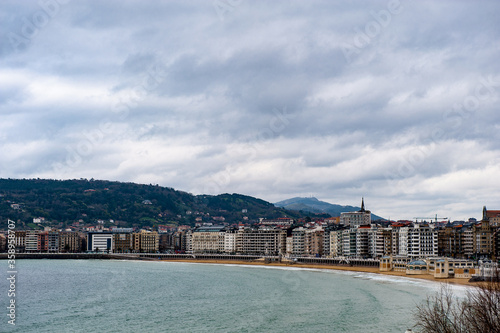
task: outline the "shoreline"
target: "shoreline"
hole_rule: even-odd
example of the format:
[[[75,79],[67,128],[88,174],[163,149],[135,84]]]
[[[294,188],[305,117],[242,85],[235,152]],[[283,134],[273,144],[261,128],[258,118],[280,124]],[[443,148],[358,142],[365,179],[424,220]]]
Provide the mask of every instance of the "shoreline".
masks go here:
[[[90,260],[94,259],[107,260],[127,260],[150,261],[180,262],[191,263],[219,264],[261,266],[290,267],[316,269],[322,269],[377,274],[389,276],[423,280],[440,283],[447,283],[464,286],[477,286],[478,282],[471,282],[467,279],[451,278],[439,279],[429,274],[408,275],[404,272],[395,271],[381,272],[378,266],[351,266],[328,264],[322,264],[295,262],[288,261],[280,262],[273,261],[267,262],[257,259],[238,260],[240,258],[222,259],[207,258],[202,259],[198,258],[159,258],[154,255],[148,257],[144,257],[137,255],[103,254],[73,253],[57,253],[52,254],[42,253],[20,253],[15,255],[17,260],[34,259],[54,259],[75,260],[86,259]],[[7,259],[7,253],[0,253],[0,260]]]
[[[316,269],[322,269],[357,272],[378,274],[388,276],[402,277],[404,278],[424,280],[432,282],[443,283],[447,283],[464,286],[477,286],[477,283],[471,282],[467,279],[450,278],[442,279],[438,279],[429,274],[412,275],[408,275],[403,272],[389,271],[391,272],[380,272],[378,267],[348,266],[325,265],[294,263],[284,263],[274,262],[268,263],[256,261],[221,260],[212,260],[182,259],[163,259],[159,260],[157,259],[153,261],[170,262],[201,263],[210,264],[218,264],[222,265],[226,264],[235,265],[261,266],[290,267]]]

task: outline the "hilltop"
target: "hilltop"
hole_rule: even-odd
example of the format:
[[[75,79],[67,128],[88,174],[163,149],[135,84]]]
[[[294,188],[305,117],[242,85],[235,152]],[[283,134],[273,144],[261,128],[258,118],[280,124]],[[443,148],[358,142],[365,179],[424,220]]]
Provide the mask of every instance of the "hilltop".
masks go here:
[[[25,226],[36,227],[32,222],[34,218],[44,218],[48,226],[63,227],[76,222],[94,224],[98,221],[106,226],[136,227],[162,225],[194,225],[196,221],[237,223],[242,221],[255,222],[261,217],[271,218],[286,217],[299,218],[308,215],[277,207],[270,203],[260,199],[240,194],[196,195],[162,186],[89,179],[60,180],[40,179],[0,179],[0,229],[6,229],[7,218],[16,221],[20,227]]]
[[[296,197],[289,199],[285,200],[275,203],[275,206],[287,209],[288,210],[307,212],[318,214],[322,214],[326,213],[332,216],[340,216],[340,213],[345,212],[352,212],[360,210],[360,207],[345,205],[332,204],[327,202],[318,200],[317,198],[311,197]],[[383,218],[372,213],[372,220],[384,219]]]

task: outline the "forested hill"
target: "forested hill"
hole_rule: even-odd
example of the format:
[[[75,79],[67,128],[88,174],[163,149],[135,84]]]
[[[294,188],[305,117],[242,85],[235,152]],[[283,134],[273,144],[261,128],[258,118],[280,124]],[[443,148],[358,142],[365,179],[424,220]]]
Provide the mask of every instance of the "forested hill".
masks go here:
[[[139,226],[153,226],[161,224],[180,225],[194,225],[196,218],[217,223],[222,220],[231,223],[240,223],[246,217],[249,222],[257,221],[259,217],[274,218],[287,216],[296,218],[304,215],[298,212],[288,211],[263,200],[239,194],[203,195],[195,195],[161,186],[88,179],[68,180],[24,179],[0,179],[0,229],[6,229],[7,218],[18,222],[20,227],[33,226],[33,218],[45,218],[45,225],[60,227],[66,226],[78,221],[93,224],[99,219],[106,226],[116,225],[126,227]]]

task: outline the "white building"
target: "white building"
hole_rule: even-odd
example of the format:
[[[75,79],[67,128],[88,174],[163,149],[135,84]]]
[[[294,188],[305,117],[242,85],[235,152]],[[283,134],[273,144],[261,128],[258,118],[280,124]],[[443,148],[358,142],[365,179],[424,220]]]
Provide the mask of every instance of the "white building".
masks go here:
[[[413,226],[407,226],[399,228],[399,230],[393,232],[398,232],[398,247],[399,251],[397,254],[414,258],[423,258],[437,256],[438,254],[438,231],[432,227],[426,225],[416,224]]]
[[[238,234],[237,230],[227,230],[224,234],[224,252],[227,253],[235,253],[237,248],[237,242]]]
[[[38,237],[39,231],[37,230],[28,230],[27,232],[26,230],[25,245],[25,251],[28,252],[33,252],[38,250]]]
[[[291,236],[287,236],[286,241],[286,254],[287,256],[291,256],[293,252],[293,236],[289,235]]]
[[[336,230],[330,232],[330,257],[336,257],[343,256],[343,243],[342,230]]]
[[[393,253],[392,242],[393,239],[392,234],[392,228],[379,228],[376,230],[375,241],[375,253],[374,257],[378,257],[378,258],[382,257],[387,256]]]
[[[101,252],[102,251],[110,251],[110,252],[114,250],[114,240],[113,233],[109,232],[98,232],[94,233],[90,231],[87,235],[87,251],[93,251],[91,252],[97,251]]]
[[[325,229],[323,237],[323,255],[326,256],[330,256],[330,231],[329,229]]]
[[[293,247],[292,254],[295,256],[300,256],[304,255],[305,251],[305,235],[306,229],[302,227],[298,227],[300,228],[295,228],[292,232],[292,237]]]
[[[240,229],[238,233],[237,246],[237,252],[248,254],[280,255],[284,255],[286,251],[286,231],[284,230],[267,227],[262,227],[258,229]]]
[[[191,247],[193,253],[218,253],[223,251],[225,247],[225,231],[224,226],[204,226],[196,228],[192,233],[191,236]]]
[[[371,228],[361,227],[355,230],[356,234],[356,257],[361,258],[365,258],[369,256],[369,245],[370,241],[369,240],[371,232]]]
[[[421,258],[437,256],[438,254],[438,234],[437,230],[432,227],[425,225],[415,224],[413,228],[408,228],[408,251],[407,256],[415,258]]]
[[[364,199],[362,199],[361,209],[359,211],[353,212],[347,212],[341,213],[340,220],[340,224],[351,227],[358,227],[362,225],[367,225],[371,224],[371,213],[369,210],[365,210],[364,203]]]
[[[407,227],[401,227],[396,231],[398,234],[398,251],[400,251],[396,254],[403,256],[408,256],[408,235],[410,227],[406,226]]]
[[[356,228],[349,228],[351,229],[346,229],[342,230],[342,255],[346,257],[356,257]]]

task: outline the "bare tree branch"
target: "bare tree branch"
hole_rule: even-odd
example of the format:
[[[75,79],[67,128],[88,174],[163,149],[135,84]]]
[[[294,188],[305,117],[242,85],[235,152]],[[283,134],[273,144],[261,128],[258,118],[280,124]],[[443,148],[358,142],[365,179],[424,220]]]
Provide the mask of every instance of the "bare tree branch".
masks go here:
[[[419,328],[421,333],[473,333],[500,332],[500,283],[498,270],[490,281],[481,283],[468,292],[463,300],[455,298],[451,289],[448,285],[442,285],[441,289],[436,294],[427,298],[425,302],[417,306],[417,311],[414,316],[417,323],[415,327]]]

